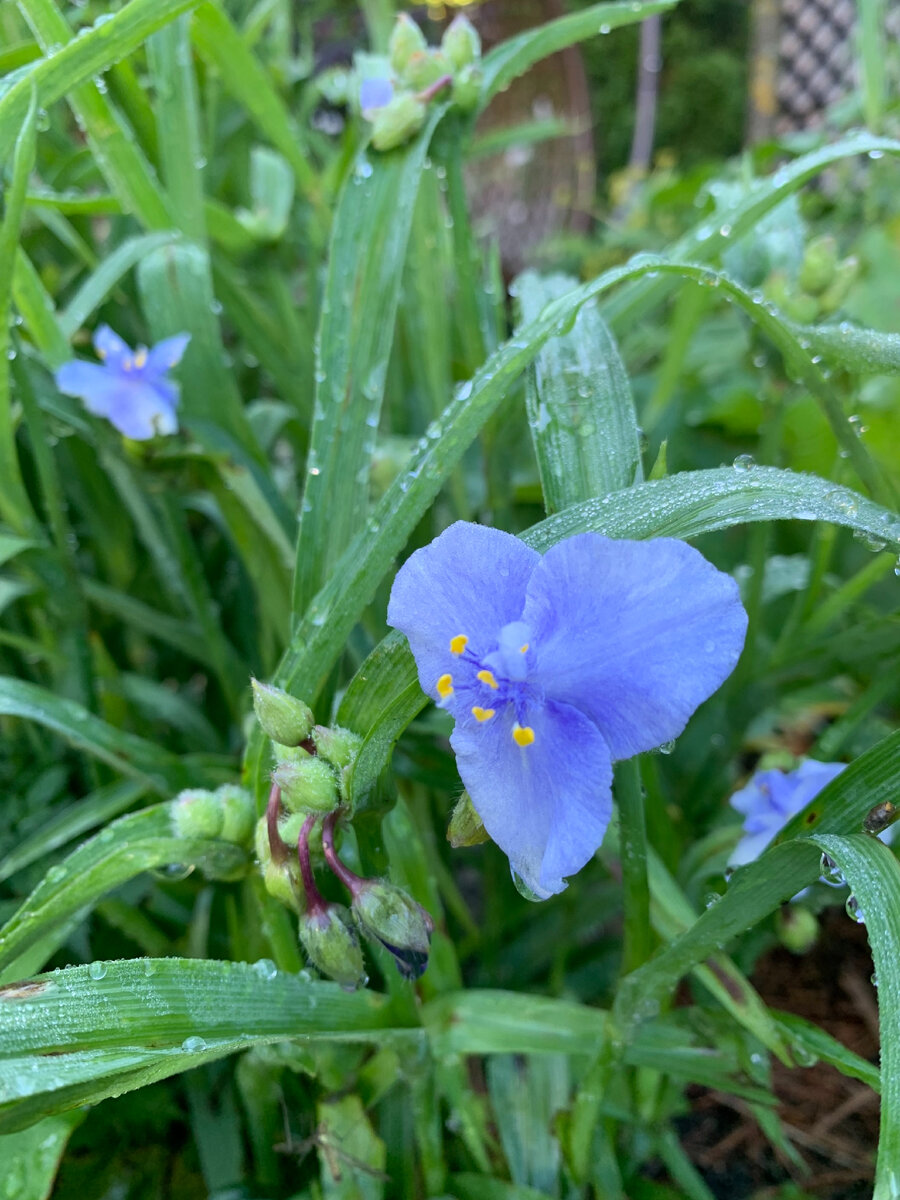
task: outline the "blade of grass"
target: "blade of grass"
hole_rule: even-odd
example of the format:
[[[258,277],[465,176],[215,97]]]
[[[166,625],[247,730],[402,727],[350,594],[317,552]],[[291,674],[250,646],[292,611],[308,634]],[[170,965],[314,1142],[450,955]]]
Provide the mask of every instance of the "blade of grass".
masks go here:
[[[4,195],[5,209],[0,227],[0,512],[7,523],[19,533],[35,533],[37,522],[23,482],[16,445],[16,432],[12,406],[10,357],[11,343],[9,312],[13,289],[13,279],[20,225],[24,211],[27,183],[35,158],[36,130],[36,99],[33,93],[15,142],[11,182]]]

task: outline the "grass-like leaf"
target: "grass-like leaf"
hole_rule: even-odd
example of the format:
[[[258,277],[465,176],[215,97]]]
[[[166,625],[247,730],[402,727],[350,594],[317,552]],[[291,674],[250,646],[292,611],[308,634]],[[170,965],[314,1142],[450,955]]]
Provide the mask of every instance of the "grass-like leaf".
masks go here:
[[[336,985],[278,972],[269,961],[252,964],[190,959],[144,959],[66,968],[22,985],[0,989],[0,1131],[21,1128],[46,1115],[127,1091],[256,1044],[295,1038],[378,1040],[386,1029],[405,1024],[385,998],[366,991],[349,994]]]
[[[168,803],[120,817],[48,870],[44,878],[0,931],[0,969],[12,962],[37,941],[72,915],[93,905],[101,896],[144,871],[173,864],[190,868],[199,864],[217,876],[227,875],[246,863],[246,854],[240,847],[217,840],[181,839],[174,834]]]

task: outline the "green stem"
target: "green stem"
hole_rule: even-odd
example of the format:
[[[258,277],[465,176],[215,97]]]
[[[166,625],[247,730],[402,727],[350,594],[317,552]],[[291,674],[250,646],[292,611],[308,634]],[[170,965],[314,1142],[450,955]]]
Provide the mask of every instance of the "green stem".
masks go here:
[[[617,765],[615,772],[615,792],[619,813],[624,915],[623,973],[627,974],[638,968],[650,957],[651,949],[650,902],[647,868],[647,840],[645,816],[638,757]]]

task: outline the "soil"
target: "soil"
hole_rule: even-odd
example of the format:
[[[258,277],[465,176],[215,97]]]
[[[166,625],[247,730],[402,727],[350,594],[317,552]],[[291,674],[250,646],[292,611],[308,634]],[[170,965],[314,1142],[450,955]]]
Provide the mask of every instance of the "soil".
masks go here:
[[[699,1087],[691,1090],[692,1113],[683,1126],[683,1144],[715,1196],[727,1200],[762,1200],[784,1196],[783,1185],[792,1181],[803,1194],[822,1200],[868,1200],[871,1194],[879,1121],[879,1098],[864,1084],[847,1078],[826,1064],[790,1069],[772,1061],[773,1085],[780,1102],[778,1113],[785,1133],[798,1154],[797,1163],[773,1148],[744,1101]],[[878,1062],[878,1018],[876,992],[871,980],[873,966],[864,927],[849,920],[841,908],[821,913],[821,936],[809,954],[799,957],[780,947],[761,957],[751,980],[770,1007],[790,1012],[816,1023],[863,1058]]]

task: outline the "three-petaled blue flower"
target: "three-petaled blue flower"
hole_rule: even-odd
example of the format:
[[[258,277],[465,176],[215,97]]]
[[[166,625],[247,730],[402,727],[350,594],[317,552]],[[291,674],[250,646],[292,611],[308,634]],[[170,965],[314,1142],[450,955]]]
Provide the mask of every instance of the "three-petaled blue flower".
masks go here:
[[[456,720],[451,740],[462,779],[490,837],[503,849],[520,880],[541,899],[564,889],[564,879],[581,869],[600,845],[611,815],[612,763],[663,744],[681,733],[693,711],[731,674],[743,645],[747,621],[735,583],[685,543],[667,538],[648,541],[611,540],[592,532],[561,541],[542,556],[509,533],[459,521],[408,559],[395,578],[388,611],[389,623],[407,635],[422,685]]]
[[[733,794],[730,799],[731,806],[744,817],[743,835],[729,859],[729,866],[736,867],[755,860],[787,822],[804,808],[828,784],[844,770],[845,764],[823,762],[807,758],[798,768],[786,773],[777,768],[756,772],[744,787]]]
[[[359,98],[360,108],[364,115],[386,106],[394,97],[394,88],[390,79],[382,77],[369,77],[363,79],[360,84]]]
[[[94,334],[94,347],[103,364],[73,360],[62,365],[55,374],[56,386],[65,394],[81,398],[89,412],[107,418],[123,435],[136,440],[147,440],[157,435],[174,433],[177,428],[176,410],[179,400],[178,386],[167,377],[167,372],[178,364],[190,339],[190,334],[179,334],[165,339],[150,349],[140,347],[134,352],[108,325],[101,325]]]

